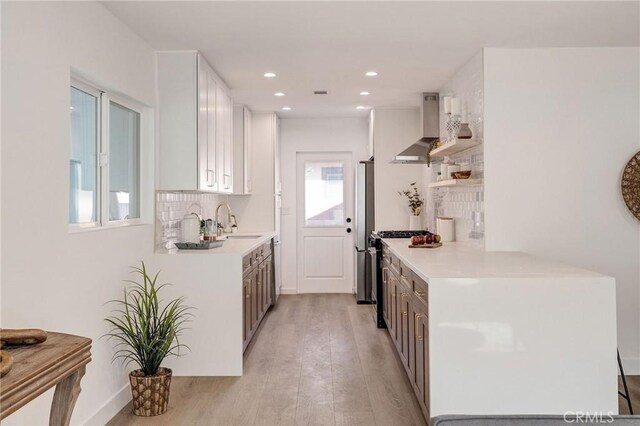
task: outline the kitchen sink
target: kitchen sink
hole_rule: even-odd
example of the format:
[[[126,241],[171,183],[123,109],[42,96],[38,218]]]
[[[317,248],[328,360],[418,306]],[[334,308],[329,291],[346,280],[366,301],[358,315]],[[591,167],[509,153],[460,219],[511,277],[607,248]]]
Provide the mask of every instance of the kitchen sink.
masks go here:
[[[263,236],[260,234],[238,234],[236,235],[232,234],[228,234],[230,235],[226,235],[226,239],[256,239],[260,238]]]

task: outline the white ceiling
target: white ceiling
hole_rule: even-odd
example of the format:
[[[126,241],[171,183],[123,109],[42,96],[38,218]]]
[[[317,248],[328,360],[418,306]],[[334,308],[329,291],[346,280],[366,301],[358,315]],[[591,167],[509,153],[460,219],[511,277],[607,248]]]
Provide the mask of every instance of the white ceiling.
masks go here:
[[[640,11],[638,2],[287,2],[173,2],[157,1],[109,2],[103,4],[157,50],[194,49],[202,52],[210,64],[232,89],[235,103],[245,103],[257,111],[276,110],[282,117],[345,116],[365,115],[367,111],[355,111],[357,105],[381,107],[419,106],[421,92],[437,90],[452,76],[455,71],[483,47],[569,47],[592,46],[640,46]],[[276,79],[267,79],[262,76],[267,70],[277,73]],[[367,70],[380,72],[377,78],[364,77]],[[313,90],[329,90],[326,96],[313,95]],[[286,97],[277,98],[272,95],[277,91],[286,92]],[[373,94],[366,97],[358,95],[364,89]],[[290,105],[293,111],[283,112],[279,108]]]

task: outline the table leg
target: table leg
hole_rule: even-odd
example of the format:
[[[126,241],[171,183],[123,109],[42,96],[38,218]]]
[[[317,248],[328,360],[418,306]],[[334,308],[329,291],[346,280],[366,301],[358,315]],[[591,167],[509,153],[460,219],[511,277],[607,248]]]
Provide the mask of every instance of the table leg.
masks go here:
[[[85,373],[86,368],[83,364],[83,366],[61,382],[57,384],[52,402],[49,423],[50,426],[69,426],[71,417],[77,399],[81,390],[80,384],[81,380]]]

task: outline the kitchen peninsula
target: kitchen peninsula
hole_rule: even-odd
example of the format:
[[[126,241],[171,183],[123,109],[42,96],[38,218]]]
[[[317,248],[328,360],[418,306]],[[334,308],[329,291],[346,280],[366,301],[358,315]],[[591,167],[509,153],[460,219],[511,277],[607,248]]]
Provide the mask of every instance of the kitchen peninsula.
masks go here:
[[[409,239],[383,239],[383,293],[386,297],[384,316],[397,351],[427,418],[449,413],[466,414],[562,414],[568,411],[618,413],[616,355],[616,291],[614,278],[517,252],[486,252],[474,243],[446,243],[438,249],[409,249]]]
[[[186,357],[173,358],[167,361],[167,366],[173,369],[175,376],[241,376],[243,371],[243,352],[259,325],[262,318],[271,304],[275,303],[275,293],[272,289],[273,265],[271,251],[274,232],[247,235],[231,234],[222,247],[206,250],[173,250],[156,253],[154,269],[161,271],[159,281],[172,283],[166,289],[166,298],[185,296],[186,304],[195,308],[193,321],[186,325],[189,329],[180,341],[191,349]]]

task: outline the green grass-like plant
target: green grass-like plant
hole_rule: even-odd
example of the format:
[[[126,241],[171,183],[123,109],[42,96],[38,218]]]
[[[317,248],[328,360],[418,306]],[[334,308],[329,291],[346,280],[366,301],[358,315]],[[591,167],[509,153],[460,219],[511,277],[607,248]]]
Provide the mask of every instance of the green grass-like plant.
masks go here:
[[[145,264],[141,261],[142,267],[132,267],[132,273],[139,276],[139,281],[133,280],[124,280],[132,285],[124,289],[123,300],[113,300],[107,303],[113,303],[119,306],[112,311],[113,315],[105,319],[111,326],[110,332],[105,335],[109,340],[116,339],[114,360],[121,359],[125,365],[136,363],[147,377],[156,374],[166,356],[180,356],[180,348],[189,348],[179,342],[179,337],[185,328],[185,324],[191,320],[190,307],[184,305],[184,296],[173,300],[162,306],[159,296],[160,290],[168,284],[157,285],[159,272],[152,277],[148,274]]]

